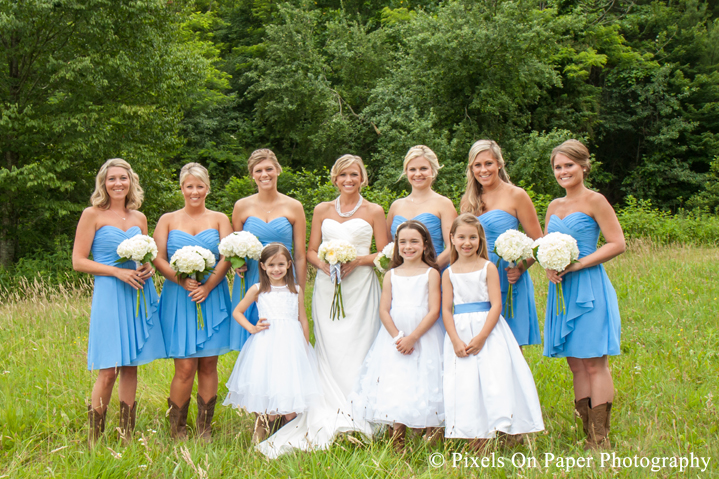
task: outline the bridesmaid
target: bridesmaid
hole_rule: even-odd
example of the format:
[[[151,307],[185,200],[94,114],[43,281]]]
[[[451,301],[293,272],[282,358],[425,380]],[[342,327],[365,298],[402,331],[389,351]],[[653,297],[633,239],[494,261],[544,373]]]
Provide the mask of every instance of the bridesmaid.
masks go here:
[[[219,240],[233,231],[226,214],[206,209],[205,200],[210,191],[210,182],[207,170],[199,163],[188,163],[180,171],[180,186],[185,202],[184,208],[162,215],[153,234],[159,250],[154,264],[166,279],[161,296],[159,309],[168,357],[174,358],[175,371],[168,400],[171,436],[176,439],[186,439],[187,417],[195,374],[198,378],[196,434],[208,443],[211,438],[211,425],[217,397],[218,379],[217,367],[218,356],[230,351],[231,303],[228,284],[225,276],[230,266],[218,253]],[[178,249],[189,245],[200,246],[212,251],[217,259],[215,269],[202,283],[189,278],[178,280],[168,261]],[[201,304],[205,328],[199,330],[196,303]]]
[[[584,181],[591,168],[589,150],[577,140],[569,140],[552,150],[551,162],[556,180],[566,191],[566,197],[556,199],[549,205],[546,218],[546,233],[561,232],[573,236],[577,241],[579,249],[579,260],[560,273],[548,270],[547,275],[551,283],[549,288],[545,324],[545,340],[544,355],[550,357],[566,357],[572,373],[576,414],[581,417],[587,439],[585,449],[610,448],[608,436],[614,389],[611,373],[608,367],[608,355],[620,355],[620,336],[621,324],[616,293],[602,265],[625,251],[625,241],[621,226],[612,207],[604,196],[585,187]],[[556,285],[561,283],[566,304],[566,313],[557,314]],[[607,242],[597,250],[597,243],[600,232]]]
[[[437,176],[440,166],[436,155],[429,147],[422,145],[416,145],[409,150],[404,159],[402,176],[406,176],[412,188],[411,192],[407,197],[396,200],[389,209],[387,219],[387,224],[393,238],[399,225],[409,219],[418,220],[426,226],[430,233],[437,257],[437,262],[440,268],[445,268],[449,263],[449,249],[445,250],[445,246],[449,240],[449,231],[457,213],[452,201],[432,190],[432,184]]]
[[[88,343],[88,370],[100,370],[92,392],[91,403],[88,407],[89,430],[89,445],[93,446],[104,430],[107,408],[118,373],[120,377],[118,392],[120,403],[120,435],[127,445],[131,440],[135,424],[136,407],[137,366],[166,356],[162,333],[156,313],[158,297],[151,278],[155,270],[149,262],[136,270],[133,261],[116,264],[119,257],[116,251],[120,242],[139,234],[147,234],[147,221],[145,216],[137,210],[143,202],[143,193],[138,176],[126,161],[118,158],[106,161],[97,174],[90,207],[84,210],[78,223],[72,257],[74,270],[95,275]],[[148,308],[140,301],[140,312],[136,315],[137,292],[142,287]],[[94,260],[87,258],[91,252]]]
[[[274,153],[268,149],[258,149],[251,154],[248,160],[248,171],[258,187],[258,193],[237,201],[234,207],[232,217],[232,226],[235,231],[247,231],[255,235],[264,246],[275,241],[284,244],[293,255],[296,274],[300,286],[304,292],[307,271],[306,262],[306,220],[302,203],[277,191],[277,181],[282,169]],[[236,272],[232,295],[232,312],[244,296],[245,291],[241,291],[240,274],[244,274],[246,288],[259,282],[258,261],[248,260],[246,266]],[[231,328],[231,346],[233,350],[240,350],[249,337],[249,333],[233,320]],[[257,307],[254,303],[245,311],[245,316],[252,324],[256,324],[258,319]]]
[[[542,236],[542,232],[535,208],[528,194],[522,188],[512,185],[507,174],[501,151],[497,143],[491,140],[479,140],[473,144],[469,152],[469,160],[467,168],[467,187],[460,204],[461,213],[469,212],[478,217],[485,231],[487,238],[490,261],[495,264],[499,258],[493,251],[496,238],[509,229],[518,229],[520,223],[526,235],[536,240]],[[499,266],[502,305],[506,303],[509,284],[513,284],[513,314],[510,318],[503,310],[503,315],[520,346],[540,344],[541,340],[534,296],[533,283],[522,262],[511,269],[508,262],[501,260]],[[526,266],[530,268],[534,261],[529,259]]]

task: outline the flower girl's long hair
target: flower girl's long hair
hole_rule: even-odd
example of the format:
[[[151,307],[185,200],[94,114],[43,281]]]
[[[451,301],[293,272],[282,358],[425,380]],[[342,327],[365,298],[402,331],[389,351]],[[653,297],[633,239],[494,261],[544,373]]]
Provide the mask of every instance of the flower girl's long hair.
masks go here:
[[[462,213],[453,222],[450,232],[450,264],[456,262],[459,256],[458,252],[452,241],[458,227],[464,224],[475,227],[477,230],[480,240],[477,252],[480,257],[487,260],[489,260],[486,236],[483,227],[477,218],[472,213]]]
[[[436,261],[436,254],[433,245],[431,236],[428,230],[424,224],[415,220],[408,220],[397,227],[394,240],[395,244],[392,260],[389,268],[395,268],[403,264],[404,260],[399,253],[399,247],[398,243],[399,233],[405,229],[412,229],[418,231],[423,240],[424,246],[422,257],[422,261],[429,266],[436,269],[438,271],[440,271]]]
[[[263,249],[260,256],[259,263],[265,264],[268,260],[277,254],[282,254],[288,262],[288,268],[284,280],[290,292],[299,293],[294,277],[294,265],[291,254],[284,244],[276,242],[267,244]],[[259,292],[271,292],[271,284],[270,279],[266,271],[260,266],[259,268],[259,273],[260,285]]]

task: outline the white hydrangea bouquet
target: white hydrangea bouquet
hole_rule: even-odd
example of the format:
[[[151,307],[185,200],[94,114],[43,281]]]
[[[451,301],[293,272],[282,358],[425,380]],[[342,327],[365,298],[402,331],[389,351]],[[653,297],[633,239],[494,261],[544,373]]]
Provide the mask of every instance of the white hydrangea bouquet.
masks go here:
[[[176,273],[178,279],[190,278],[200,282],[210,273],[216,262],[214,254],[208,249],[198,246],[185,246],[176,251],[173,255],[170,261],[170,266]],[[204,329],[204,323],[200,304],[196,302],[198,321],[198,329]]]
[[[330,276],[335,286],[330,315],[333,320],[345,317],[342,295],[341,282],[341,265],[355,260],[357,256],[356,248],[349,242],[342,240],[323,241],[318,250],[318,256],[320,260],[330,264]]]
[[[263,246],[257,237],[251,233],[246,231],[234,232],[222,239],[219,245],[219,253],[224,256],[225,261],[229,261],[234,269],[238,269],[245,265],[247,259],[259,260]],[[245,293],[245,280],[244,275],[240,275],[241,285],[241,294]]]
[[[136,235],[121,242],[117,248],[117,253],[120,258],[115,262],[118,264],[128,261],[135,261],[136,269],[140,269],[144,263],[150,262],[156,258],[158,251],[156,243],[152,237],[145,235]],[[147,313],[147,305],[143,287],[137,290],[136,311],[136,317],[139,315],[140,294],[145,305],[145,310]]]
[[[578,262],[579,252],[577,242],[572,236],[557,232],[553,232],[535,241],[532,245],[533,256],[543,268],[553,270],[560,272],[564,271],[571,263]],[[557,314],[561,311],[566,315],[566,307],[561,282],[556,284],[557,306]]]
[[[526,271],[527,267],[527,259],[532,257],[532,247],[533,241],[525,234],[515,229],[510,229],[501,234],[495,241],[493,253],[499,257],[496,264],[499,269],[500,260],[508,261],[510,267],[514,268],[519,262],[523,262]],[[513,300],[513,284],[510,283],[507,293],[507,298],[504,307],[505,317],[510,318],[514,317]]]
[[[383,249],[375,258],[373,262],[376,268],[382,273],[386,273],[389,269],[390,265],[394,252],[395,242],[389,242]]]

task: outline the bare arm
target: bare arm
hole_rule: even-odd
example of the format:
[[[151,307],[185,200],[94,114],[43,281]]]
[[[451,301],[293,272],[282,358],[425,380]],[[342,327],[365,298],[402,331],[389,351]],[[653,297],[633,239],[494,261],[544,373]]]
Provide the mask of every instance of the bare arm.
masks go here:
[[[318,250],[322,240],[322,234],[321,227],[326,215],[326,207],[325,203],[320,203],[315,207],[311,226],[310,238],[307,249],[307,262],[311,264],[316,268],[329,276],[330,274],[329,264],[322,261],[321,262],[318,256]]]
[[[233,209],[232,218],[232,226],[234,231],[242,231],[244,223],[246,219],[246,215],[244,213],[243,198],[235,202]]]
[[[518,219],[527,236],[535,240],[543,236],[542,231],[535,208],[528,194],[522,188],[518,188],[515,191],[517,220]],[[516,283],[524,272],[535,263],[533,258],[526,259],[526,268],[524,262],[518,263],[515,268],[505,268],[507,272],[508,282],[512,284]]]
[[[442,316],[444,325],[448,335],[452,343],[456,356],[461,357],[467,357],[466,345],[458,336],[454,322],[453,315],[453,287],[449,277],[449,270],[445,270],[442,276]]]
[[[227,273],[231,266],[230,262],[224,260],[224,256],[221,256],[215,267],[207,279],[190,293],[191,299],[198,303],[202,303],[216,286],[225,278]],[[225,237],[233,232],[232,227],[228,218],[224,213],[212,212],[217,218],[217,226],[220,238]]]
[[[450,248],[447,246],[450,244],[449,235],[452,224],[458,215],[453,203],[447,198],[443,197],[443,201],[441,203],[441,212],[440,219],[441,221],[442,235],[445,247],[444,251],[438,252],[437,262],[441,269],[449,266],[450,256]]]
[[[293,250],[295,267],[300,287],[304,290],[306,286],[307,274],[306,234],[306,220],[303,207],[300,202],[293,202],[292,210],[294,215],[293,222]]]
[[[479,353],[483,347],[488,337],[498,322],[502,308],[502,301],[499,274],[495,265],[490,262],[487,266],[487,283],[491,306],[484,325],[479,333],[468,344],[466,350],[467,354],[471,354],[475,355]]]
[[[385,274],[383,281],[383,285],[379,311],[381,320],[383,325],[393,339],[398,335],[399,331],[390,315],[392,296],[391,275],[394,274],[390,271]]]
[[[411,333],[407,337],[403,338],[398,342],[397,348],[402,354],[406,350],[414,349],[415,344],[436,322],[439,317],[441,302],[440,275],[437,270],[433,269],[429,273],[429,299],[428,303],[429,308],[428,313]]]
[[[269,328],[269,324],[266,323],[266,318],[259,318],[257,324],[253,325],[246,317],[244,313],[251,304],[256,301],[258,294],[258,287],[249,287],[247,292],[233,312],[233,318],[245,329],[252,334],[255,334],[261,331]]]
[[[298,298],[299,302],[298,308],[299,314],[299,320],[301,324],[303,331],[304,336],[308,344],[310,343],[309,334],[309,325],[305,307],[304,292],[303,288],[299,288]]]

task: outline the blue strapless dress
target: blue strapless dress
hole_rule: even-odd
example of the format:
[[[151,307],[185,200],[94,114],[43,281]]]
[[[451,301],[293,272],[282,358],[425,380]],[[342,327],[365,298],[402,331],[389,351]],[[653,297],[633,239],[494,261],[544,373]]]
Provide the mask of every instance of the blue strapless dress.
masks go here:
[[[230,308],[231,302],[228,283],[224,277],[211,292],[201,306],[204,323],[204,329],[198,329],[197,311],[196,304],[188,297],[189,292],[170,279],[166,279],[160,299],[159,313],[161,319],[167,353],[169,358],[193,358],[217,356],[227,353],[230,349],[230,325],[232,321]],[[167,244],[168,260],[179,249],[185,246],[199,246],[212,251],[217,259],[219,259],[218,245],[220,240],[218,231],[214,229],[207,229],[194,236],[181,230],[171,230],[168,235]]]
[[[422,222],[428,230],[430,234],[436,255],[439,256],[444,250],[444,244],[442,230],[441,219],[433,214],[424,212],[411,219]],[[406,218],[400,215],[395,215],[392,222],[391,227],[392,242],[394,239],[398,225],[408,220]]]
[[[157,314],[158,304],[158,296],[151,278],[144,283],[144,293],[148,309],[140,296],[140,313],[136,317],[137,291],[125,282],[110,276],[95,276],[90,321],[88,347],[88,369],[93,370],[127,366],[138,366],[166,356],[163,334]],[[91,248],[94,261],[107,265],[130,269],[135,269],[135,263],[131,261],[115,264],[119,257],[116,251],[122,241],[142,233],[139,227],[134,226],[125,231],[107,224],[96,231]]]
[[[620,354],[620,342],[621,322],[616,294],[602,264],[566,274],[563,278],[562,285],[566,308],[566,314],[561,312],[557,315],[556,286],[550,282],[548,293],[544,340],[544,355],[550,357],[563,357],[592,358]],[[593,218],[581,212],[575,212],[562,219],[554,215],[550,218],[547,231],[564,233],[576,238],[581,258],[595,252],[600,232],[599,226]]]
[[[257,237],[263,246],[273,242],[279,242],[283,244],[292,252],[293,242],[293,226],[286,217],[278,217],[267,223],[257,217],[249,216],[243,226],[243,230],[251,233]],[[231,329],[231,349],[239,351],[250,336],[249,332],[233,319]],[[247,270],[244,275],[246,288],[259,282],[259,262],[248,258],[247,263]],[[236,273],[233,285],[232,298],[232,313],[244,296],[245,291],[241,291],[241,284],[240,277]],[[253,324],[256,324],[259,319],[256,303],[252,303],[243,315]]]
[[[502,313],[520,346],[538,344],[542,344],[534,295],[534,287],[530,276],[526,271],[513,287],[513,296],[514,316],[509,318]],[[496,265],[499,258],[493,251],[496,239],[503,233],[510,229],[518,229],[519,225],[518,219],[506,211],[497,209],[489,211],[478,217],[485,231],[490,261]],[[509,266],[508,262],[501,260],[498,266],[502,296],[502,304],[505,305],[509,284],[505,269]]]

